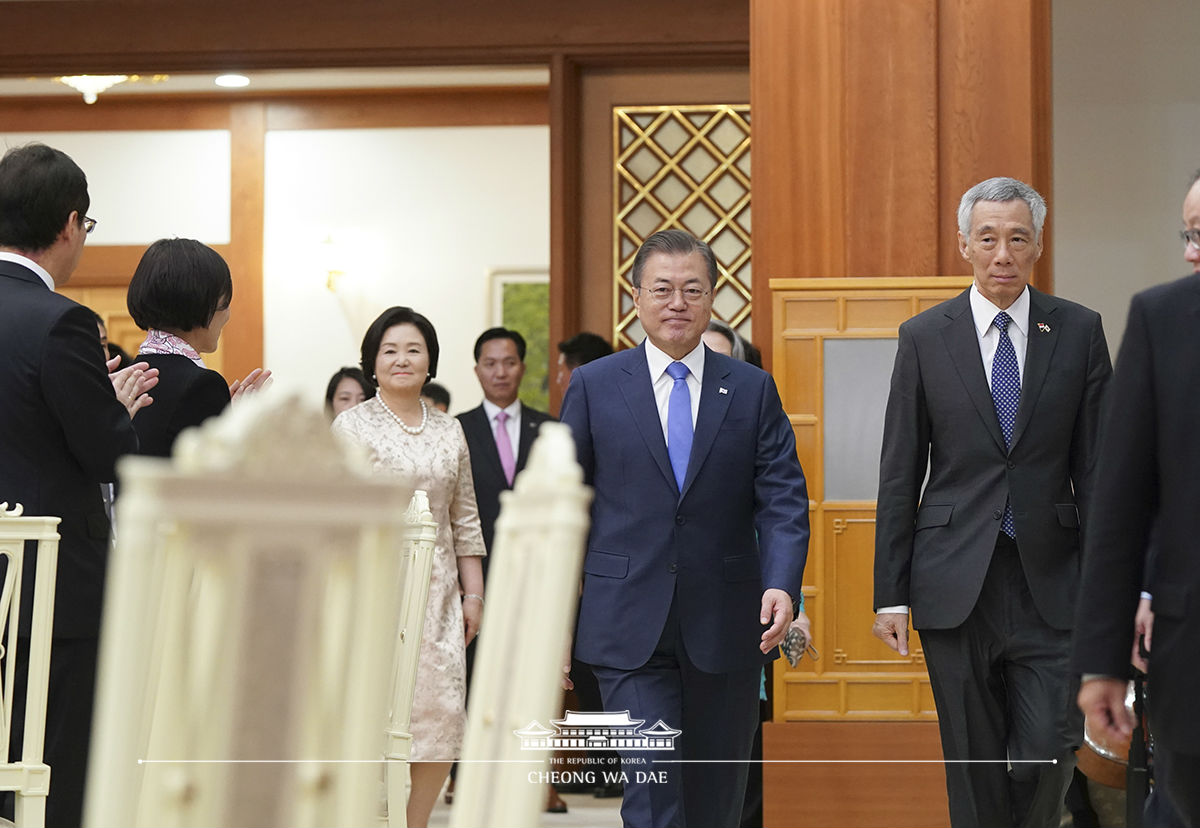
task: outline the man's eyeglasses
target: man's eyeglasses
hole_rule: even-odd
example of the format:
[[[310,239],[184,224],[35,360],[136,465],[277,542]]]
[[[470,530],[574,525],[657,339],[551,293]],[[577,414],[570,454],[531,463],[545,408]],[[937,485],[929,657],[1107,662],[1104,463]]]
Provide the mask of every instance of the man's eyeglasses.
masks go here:
[[[654,301],[663,304],[669,303],[677,291],[679,292],[688,304],[698,304],[710,292],[697,287],[674,288],[660,285],[650,288],[637,288],[649,294]]]
[[[83,225],[86,234],[90,234],[94,229],[97,223],[95,219],[85,216],[83,219]]]
[[[1180,231],[1180,236],[1184,243],[1200,251],[1200,227]]]

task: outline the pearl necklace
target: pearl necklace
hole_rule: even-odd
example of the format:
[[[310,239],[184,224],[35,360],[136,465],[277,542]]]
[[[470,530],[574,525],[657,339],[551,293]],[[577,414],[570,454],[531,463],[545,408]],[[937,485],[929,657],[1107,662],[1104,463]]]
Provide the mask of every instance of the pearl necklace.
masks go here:
[[[409,426],[394,412],[388,407],[381,394],[376,394],[386,413],[408,434],[417,435],[421,434],[425,429],[428,419],[428,408],[423,400],[419,400],[420,405],[422,412],[422,417],[420,425],[416,427]]]

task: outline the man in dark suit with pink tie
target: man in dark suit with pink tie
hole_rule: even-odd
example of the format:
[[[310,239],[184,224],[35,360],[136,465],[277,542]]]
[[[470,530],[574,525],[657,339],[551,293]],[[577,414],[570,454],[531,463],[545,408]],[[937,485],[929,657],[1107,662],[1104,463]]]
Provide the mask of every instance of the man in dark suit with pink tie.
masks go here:
[[[718,270],[710,247],[681,230],[667,230],[651,235],[636,254],[632,271],[636,308],[647,339],[642,345],[576,368],[563,402],[561,420],[571,427],[586,480],[595,490],[575,648],[577,658],[594,666],[608,712],[626,711],[644,730],[660,722],[681,733],[672,751],[621,751],[625,758],[646,761],[630,768],[621,815],[626,826],[737,826],[758,710],[761,665],[773,656],[793,617],[793,599],[800,591],[809,535],[806,488],[790,424],[770,375],[705,348],[700,340],[710,318]]]

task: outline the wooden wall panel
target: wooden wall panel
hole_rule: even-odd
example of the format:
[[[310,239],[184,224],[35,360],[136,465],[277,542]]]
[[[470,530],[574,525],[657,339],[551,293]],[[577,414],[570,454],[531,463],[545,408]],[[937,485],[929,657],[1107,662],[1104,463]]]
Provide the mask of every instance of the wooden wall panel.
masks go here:
[[[1049,87],[1049,77],[1034,78],[1035,46],[1046,48],[1035,35],[1035,15],[1049,0],[1013,0],[1002,4],[981,0],[939,0],[938,50],[939,54],[940,200],[945,207],[940,232],[940,273],[969,274],[971,270],[958,252],[952,215],[963,192],[978,181],[997,175],[1013,176],[1031,184],[1049,199],[1051,183],[1038,157],[1043,151],[1048,154],[1049,124],[1038,121],[1040,97],[1035,93],[1035,82]],[[1048,257],[1043,256],[1039,284],[1048,286]]]
[[[764,770],[764,825],[793,827],[892,826],[907,828],[933,828],[950,825],[940,744],[936,722],[854,722],[850,723],[810,722],[781,724],[768,722],[763,725]]]
[[[795,2],[791,0],[751,0],[751,103],[754,137],[754,168],[759,172],[754,181],[754,257],[753,290],[756,302],[756,325],[769,324],[769,279],[781,277],[837,277],[845,274],[844,113],[844,4],[840,2]],[[765,365],[771,366],[771,344],[760,336]]]
[[[1050,0],[853,0],[751,0],[751,87],[756,169],[772,171],[755,183],[754,286],[756,308],[763,308],[772,278],[923,277],[967,274],[969,268],[957,252],[955,211],[963,190],[990,175],[1015,175],[1051,196],[1049,40]],[[1051,289],[1050,257],[1044,255],[1033,280],[1040,288]]]
[[[858,0],[845,4],[845,88],[853,93],[845,95],[844,111],[846,264],[845,273],[829,275],[870,276],[920,275],[938,273],[938,103],[937,0]]]

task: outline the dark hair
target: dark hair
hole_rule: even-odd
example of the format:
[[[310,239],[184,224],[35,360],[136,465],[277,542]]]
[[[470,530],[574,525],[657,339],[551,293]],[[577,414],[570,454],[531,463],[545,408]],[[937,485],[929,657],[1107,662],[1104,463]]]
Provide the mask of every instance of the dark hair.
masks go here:
[[[669,229],[656,232],[645,240],[635,256],[630,279],[634,288],[640,288],[642,275],[646,262],[653,254],[660,253],[671,255],[688,255],[699,252],[705,262],[710,282],[710,288],[715,289],[719,274],[715,257],[709,245],[683,230]]]
[[[327,410],[331,410],[334,396],[339,385],[343,379],[348,378],[352,379],[359,383],[366,398],[369,399],[375,395],[375,387],[367,378],[359,367],[349,366],[339,369],[331,378],[326,388],[325,401]]]
[[[74,161],[63,152],[40,143],[31,143],[8,150],[0,160],[0,246],[26,252],[44,251],[54,244],[74,211],[81,226],[90,204],[86,176]]]
[[[731,351],[731,357],[740,361],[746,361],[744,341],[727,323],[714,317],[709,322],[705,331],[712,331],[718,333],[729,342]]]
[[[763,369],[763,364],[762,355],[760,349],[748,340],[742,340],[745,351],[746,357],[745,361],[758,368]]]
[[[361,347],[361,366],[365,375],[373,380],[375,362],[378,355],[383,337],[387,330],[396,325],[411,324],[416,327],[424,339],[429,355],[429,372],[425,383],[435,377],[440,353],[436,332],[431,322],[423,315],[406,306],[393,306],[385,311],[371,323],[364,336]]]
[[[519,358],[523,363],[526,353],[526,342],[523,336],[517,331],[501,327],[495,327],[485,330],[477,339],[474,346],[474,357],[476,364],[479,361],[483,345],[489,341],[500,339],[510,339],[515,344]]]
[[[450,405],[451,399],[449,391],[443,386],[436,382],[428,382],[422,389],[422,395],[428,397],[436,404],[444,405],[448,411]]]
[[[143,330],[158,329],[189,331],[209,325],[215,313],[232,300],[233,288],[229,267],[219,253],[195,239],[158,239],[144,253],[129,284],[127,295],[127,307],[135,323]]]
[[[572,369],[613,353],[613,347],[609,342],[599,335],[591,332],[581,332],[558,344],[558,349],[563,355],[565,364]]]

